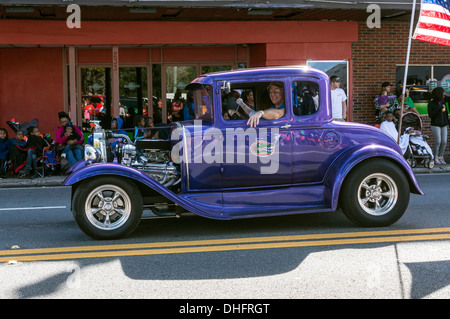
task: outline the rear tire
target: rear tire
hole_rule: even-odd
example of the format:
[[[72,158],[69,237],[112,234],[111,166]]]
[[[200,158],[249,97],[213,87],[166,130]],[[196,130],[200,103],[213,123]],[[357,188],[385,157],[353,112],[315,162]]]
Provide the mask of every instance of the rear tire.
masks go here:
[[[143,203],[141,194],[135,183],[116,177],[102,176],[82,182],[76,190],[73,197],[72,207],[75,220],[83,232],[92,237],[98,239],[114,239],[123,237],[132,233],[138,226],[142,216],[143,208]]]
[[[344,183],[340,198],[343,212],[351,221],[360,226],[367,227],[381,227],[391,225],[401,218],[409,205],[410,190],[408,181],[405,175],[401,169],[393,163],[382,159],[368,161],[361,164],[352,170],[346,179]]]

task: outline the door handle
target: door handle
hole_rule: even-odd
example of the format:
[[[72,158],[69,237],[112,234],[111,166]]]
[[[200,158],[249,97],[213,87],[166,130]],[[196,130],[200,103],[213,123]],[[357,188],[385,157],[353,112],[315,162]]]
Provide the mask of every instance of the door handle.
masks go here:
[[[281,128],[286,129],[291,127],[291,125],[290,124],[286,124],[282,126],[281,127]]]

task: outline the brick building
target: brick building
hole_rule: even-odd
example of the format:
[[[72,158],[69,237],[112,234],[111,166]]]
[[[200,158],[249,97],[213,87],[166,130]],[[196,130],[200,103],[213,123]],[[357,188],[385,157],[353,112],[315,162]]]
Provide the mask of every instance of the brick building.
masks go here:
[[[20,0],[6,0],[0,8],[0,124],[12,118],[23,122],[38,118],[41,131],[53,133],[58,125],[57,112],[63,110],[70,112],[73,121],[79,125],[84,121],[83,98],[89,94],[102,96],[111,115],[118,116],[121,105],[131,99],[141,110],[147,97],[161,98],[165,109],[174,92],[193,77],[209,71],[245,67],[305,64],[324,69],[328,73],[340,73],[349,97],[348,112],[351,121],[373,124],[375,115],[373,100],[383,82],[396,83],[404,68],[411,11],[412,0],[376,1],[382,11],[371,11],[366,1],[277,0],[273,1],[156,1],[105,1],[101,0],[79,1],[81,28],[69,28],[67,23],[73,11],[67,10],[70,2],[61,0],[34,1]],[[413,40],[410,65],[414,67],[411,76],[424,81],[425,73],[450,73],[450,48]],[[366,21],[372,17],[380,18],[380,27],[369,28]],[[429,125],[429,119],[424,115],[424,126]],[[95,72],[101,72],[101,77],[95,78]]]
[[[373,102],[374,97],[379,91],[381,82],[397,83],[403,76],[403,72],[396,72],[396,69],[405,65],[406,54],[408,42],[409,24],[405,21],[382,21],[381,28],[368,29],[365,22],[358,22],[358,42],[353,44],[352,49],[353,73],[353,121],[369,124],[373,122],[374,111]],[[434,44],[413,40],[411,44],[410,65],[408,74],[413,78],[417,73],[417,69],[436,66],[450,74],[450,48]],[[423,114],[422,119],[425,133],[430,137],[429,142],[431,146],[434,141],[430,126],[430,118]]]

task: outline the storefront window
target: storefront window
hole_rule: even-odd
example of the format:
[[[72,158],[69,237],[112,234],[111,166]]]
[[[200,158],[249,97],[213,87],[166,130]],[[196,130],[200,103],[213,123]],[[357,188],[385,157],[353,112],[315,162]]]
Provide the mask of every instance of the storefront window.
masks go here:
[[[202,66],[201,70],[201,74],[206,74],[215,72],[228,71],[232,70],[234,68],[230,65],[210,65],[206,66]]]
[[[448,96],[450,96],[450,65],[422,65],[420,66],[414,65],[408,67],[407,83],[409,87],[410,96],[412,99],[416,108],[420,114],[427,114],[427,105],[431,97],[431,91],[437,87],[442,87]],[[405,66],[396,66],[397,74],[397,84],[404,76]]]
[[[343,89],[348,99],[346,100],[348,101],[346,105],[347,109],[348,120],[352,120],[352,105],[351,99],[348,92],[351,92],[351,86],[349,86],[349,66],[347,60],[329,61],[312,61],[310,60],[306,62],[308,66],[318,69],[326,73],[329,77],[334,76],[338,76],[340,79],[340,88]]]
[[[442,87],[446,91],[446,95],[450,96],[450,65],[446,65],[448,66],[434,66],[434,71],[433,76],[437,81],[437,85]]]
[[[197,77],[197,66],[166,66],[165,69],[166,102],[167,108],[167,117],[169,122],[182,121],[183,119],[183,107],[186,102],[187,98],[187,92],[185,89],[186,85],[188,84]]]
[[[344,90],[347,95],[348,87],[348,60],[334,61],[316,61],[308,60],[307,65],[311,67],[322,71],[326,73],[330,77],[334,75],[339,77],[341,79],[341,83],[340,88]]]
[[[90,123],[101,120],[102,116],[110,112],[110,107],[108,110],[108,105],[110,105],[111,97],[111,81],[110,68],[92,67],[88,67],[84,68],[81,68],[81,106],[82,130],[87,132],[91,130]]]
[[[137,114],[148,115],[148,104],[147,81],[147,68],[143,67],[119,67],[119,86],[120,106],[122,114],[129,112],[133,113],[133,115]]]
[[[432,73],[431,66],[409,66],[408,69],[407,81],[407,85],[427,85],[427,82],[430,77]],[[396,85],[399,86],[403,83],[405,70],[405,66],[396,66]]]

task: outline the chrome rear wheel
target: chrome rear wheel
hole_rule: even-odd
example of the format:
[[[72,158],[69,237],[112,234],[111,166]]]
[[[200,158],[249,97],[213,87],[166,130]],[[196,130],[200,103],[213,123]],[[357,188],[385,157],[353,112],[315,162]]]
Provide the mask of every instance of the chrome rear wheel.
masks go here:
[[[368,176],[363,180],[359,186],[359,191],[358,189],[359,196],[358,201],[362,209],[369,214],[375,216],[380,216],[386,214],[396,205],[398,198],[398,189],[394,180],[388,175],[381,173],[376,173]]]
[[[364,162],[355,167],[348,175],[345,180],[340,195],[340,199],[341,207],[344,213],[351,221],[360,226],[369,227],[377,227],[390,225],[398,220],[403,215],[407,208],[409,203],[410,190],[408,180],[404,172],[394,163],[384,159],[372,159]]]

